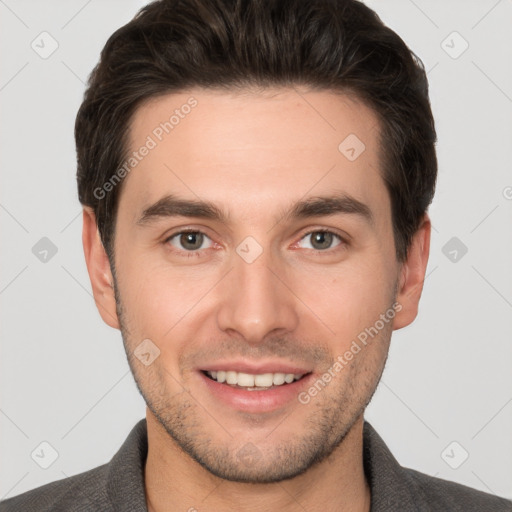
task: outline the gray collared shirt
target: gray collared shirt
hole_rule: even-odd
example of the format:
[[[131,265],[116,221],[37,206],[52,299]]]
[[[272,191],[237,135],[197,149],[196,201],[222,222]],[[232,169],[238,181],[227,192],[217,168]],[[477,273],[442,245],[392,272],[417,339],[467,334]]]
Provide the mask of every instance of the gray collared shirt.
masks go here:
[[[144,481],[144,468],[148,449],[146,420],[142,419],[136,424],[119,450],[108,463],[83,473],[47,484],[14,497],[0,502],[0,512],[147,512]],[[364,469],[371,488],[371,512],[512,512],[512,502],[462,485],[436,478],[400,466],[381,438],[369,423],[364,422],[363,453]]]

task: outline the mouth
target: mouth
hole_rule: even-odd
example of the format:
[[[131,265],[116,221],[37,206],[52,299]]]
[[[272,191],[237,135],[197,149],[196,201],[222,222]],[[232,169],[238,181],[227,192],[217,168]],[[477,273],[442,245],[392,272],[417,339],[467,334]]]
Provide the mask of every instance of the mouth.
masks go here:
[[[267,368],[263,369],[237,368],[247,370],[243,372],[219,365],[216,369],[203,369],[198,372],[204,390],[207,394],[209,402],[216,403],[221,409],[227,406],[228,410],[256,414],[270,413],[297,406],[299,393],[309,386],[313,378],[313,372],[299,368]]]
[[[203,371],[204,375],[212,380],[222,384],[225,384],[234,388],[243,389],[249,391],[263,391],[293,383],[302,379],[306,374],[280,373],[282,372],[272,373],[252,374],[230,370],[220,370],[216,371]]]

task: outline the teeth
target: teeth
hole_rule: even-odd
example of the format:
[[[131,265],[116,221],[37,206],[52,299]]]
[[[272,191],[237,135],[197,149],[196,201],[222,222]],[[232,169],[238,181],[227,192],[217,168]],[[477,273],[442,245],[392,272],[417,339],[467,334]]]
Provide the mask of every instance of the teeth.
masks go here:
[[[237,384],[237,372],[233,371],[227,371],[226,374],[226,383],[229,384],[233,385]]]
[[[254,376],[254,378],[255,386],[260,387],[271,387],[273,384],[273,374],[271,373],[265,373],[267,374],[262,374]],[[239,386],[244,384],[241,384],[239,381]]]
[[[277,373],[273,375],[273,384],[276,385],[280,385],[284,384],[285,380],[285,374],[283,373]]]
[[[244,373],[238,373],[237,376],[237,380],[236,384],[240,386],[247,387],[254,387],[255,383],[255,376],[253,375],[248,374]],[[262,386],[258,382],[257,386]]]
[[[278,386],[298,380],[303,377],[304,374],[269,373],[254,375],[242,372],[228,371],[208,371],[207,374],[219,383],[226,383],[232,385],[237,385],[241,387],[252,388],[268,388],[273,386]]]

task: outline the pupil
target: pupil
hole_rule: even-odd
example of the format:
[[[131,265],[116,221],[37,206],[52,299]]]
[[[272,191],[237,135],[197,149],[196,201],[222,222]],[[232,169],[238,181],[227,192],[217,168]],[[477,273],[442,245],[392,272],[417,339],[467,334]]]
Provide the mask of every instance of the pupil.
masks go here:
[[[323,232],[318,232],[313,235],[313,246],[318,249],[324,249],[329,248],[332,242],[332,235],[331,233]],[[318,246],[314,245],[317,244]]]

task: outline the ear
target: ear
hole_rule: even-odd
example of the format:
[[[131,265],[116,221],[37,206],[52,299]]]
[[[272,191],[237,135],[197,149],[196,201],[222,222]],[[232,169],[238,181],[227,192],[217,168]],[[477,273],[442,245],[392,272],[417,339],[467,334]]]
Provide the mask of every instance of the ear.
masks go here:
[[[402,264],[400,272],[399,285],[396,301],[401,305],[401,309],[397,308],[397,313],[394,320],[394,330],[402,328],[412,323],[416,317],[418,312],[418,306],[422,291],[429,256],[431,229],[431,223],[428,215],[426,213],[419,227],[414,235],[409,248],[407,258]]]
[[[109,259],[103,246],[97,227],[95,214],[90,207],[83,207],[83,226],[82,239],[87,268],[91,283],[95,302],[102,319],[111,327],[119,329],[119,323],[117,315],[113,281]]]

